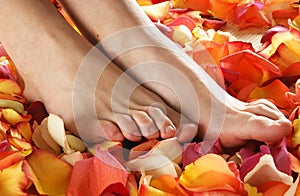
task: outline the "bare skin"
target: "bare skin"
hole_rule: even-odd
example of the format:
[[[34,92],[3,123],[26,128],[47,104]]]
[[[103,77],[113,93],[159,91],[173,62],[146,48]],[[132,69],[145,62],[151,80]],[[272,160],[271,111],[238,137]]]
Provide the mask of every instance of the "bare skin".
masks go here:
[[[125,138],[132,141],[139,141],[143,136],[147,138],[169,138],[175,135],[179,124],[181,115],[170,108],[158,96],[139,85],[126,74],[117,66],[109,61],[105,55],[97,50],[91,50],[94,46],[72,29],[48,0],[34,1],[5,0],[1,2],[0,27],[0,40],[17,66],[18,70],[24,81],[24,95],[31,101],[42,100],[49,112],[61,116],[64,120],[67,128],[80,135],[84,139],[90,142],[99,142],[105,138],[121,142]],[[80,96],[74,106],[74,86],[78,81],[77,72],[82,65],[87,66],[84,77],[79,86],[80,94],[83,95],[90,90],[94,80],[90,78],[99,67],[103,71],[96,82],[94,94],[85,96]],[[86,106],[95,99],[96,117],[87,116]],[[187,121],[179,128],[184,132],[196,132],[196,126]],[[84,125],[88,131],[84,130],[77,130],[74,118],[74,112],[78,107],[76,121],[88,121]],[[120,89],[114,93],[116,82],[122,77]],[[133,91],[128,98],[127,89]],[[112,108],[111,103],[112,102],[118,107]],[[156,106],[157,102],[163,107]]]
[[[268,142],[275,142],[288,135],[291,130],[291,124],[277,108],[270,102],[266,100],[260,100],[250,103],[244,103],[232,97],[216,84],[207,74],[185,55],[183,51],[178,51],[170,41],[162,35],[158,29],[152,28],[142,28],[142,30],[133,31],[129,34],[123,33],[127,30],[142,26],[151,27],[153,24],[138,6],[135,0],[114,0],[108,1],[90,0],[88,3],[84,1],[60,0],[63,6],[83,34],[91,43],[96,44],[100,42],[106,53],[115,58],[115,62],[124,70],[128,70],[129,74],[138,81],[148,81],[152,79],[154,74],[159,78],[164,78],[163,81],[172,86],[161,85],[156,82],[150,82],[143,84],[149,89],[158,94],[170,105],[190,118],[193,122],[198,123],[201,130],[200,136],[213,139],[219,136],[224,146],[237,146],[242,144],[249,140],[256,140]],[[191,100],[198,103],[197,108],[192,104],[187,104],[179,101],[176,96],[180,91],[183,95],[190,95],[191,91],[187,88],[173,87],[181,83],[176,77],[164,69],[152,69],[150,68],[143,72],[139,69],[130,69],[140,63],[158,62],[170,65],[175,69],[180,71],[190,83],[194,90],[197,100]],[[148,47],[135,48],[127,51],[121,49],[132,47],[132,42]],[[200,116],[196,111],[200,111]],[[217,120],[212,122],[212,118]]]

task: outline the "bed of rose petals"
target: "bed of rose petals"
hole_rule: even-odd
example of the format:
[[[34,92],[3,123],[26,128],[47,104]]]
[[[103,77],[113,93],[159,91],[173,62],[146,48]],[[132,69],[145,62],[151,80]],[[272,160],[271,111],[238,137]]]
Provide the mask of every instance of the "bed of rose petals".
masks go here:
[[[54,114],[48,114],[41,102],[28,103],[24,98],[18,80],[15,66],[4,50],[0,47],[0,191],[1,195],[200,195],[300,195],[299,181],[300,163],[300,63],[300,19],[297,2],[289,0],[246,1],[223,0],[197,0],[174,0],[170,1],[150,0],[138,0],[143,9],[154,22],[160,24],[165,34],[184,49],[199,65],[203,67],[203,50],[198,49],[204,47],[211,55],[215,63],[214,71],[206,69],[230,94],[244,101],[252,101],[263,97],[271,101],[293,122],[293,129],[290,135],[277,144],[270,145],[259,142],[251,142],[238,149],[223,149],[217,141],[206,155],[202,153],[201,148],[206,142],[198,142],[179,144],[175,138],[161,141],[157,140],[145,141],[130,149],[129,153],[124,154],[123,143],[107,141],[86,148],[81,140],[64,129],[63,120]],[[242,29],[251,26],[266,28],[266,32],[261,39],[261,49],[255,50],[252,44],[236,40],[230,33],[219,31],[223,26],[232,22]]]

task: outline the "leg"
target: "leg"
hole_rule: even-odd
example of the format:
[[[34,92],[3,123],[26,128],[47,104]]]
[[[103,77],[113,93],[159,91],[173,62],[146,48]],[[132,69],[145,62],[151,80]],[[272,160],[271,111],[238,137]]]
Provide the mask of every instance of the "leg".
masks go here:
[[[165,105],[166,112],[170,118],[167,117],[159,107],[152,106],[153,103],[163,103],[161,99],[154,94],[139,86],[118,67],[112,63],[99,50],[92,50],[92,45],[72,29],[64,20],[53,6],[47,0],[35,1],[29,1],[15,0],[7,1],[3,0],[0,9],[1,28],[0,37],[1,41],[16,64],[25,84],[24,94],[30,100],[40,100],[44,102],[48,111],[60,115],[65,121],[67,127],[76,133],[76,130],[73,113],[75,109],[80,108],[76,120],[83,121],[88,120],[89,123],[85,124],[89,131],[80,130],[80,136],[91,142],[97,142],[105,138],[121,141],[125,138],[133,141],[137,141],[141,139],[141,135],[150,138],[158,138],[156,137],[168,138],[174,136],[176,129],[174,125],[179,125],[180,115]],[[88,103],[83,101],[92,101],[90,100],[85,100],[85,96],[79,96],[84,100],[79,100],[74,107],[74,88],[76,81],[77,72],[83,64],[88,66],[84,73],[84,78],[79,85],[81,94],[85,93],[90,87],[90,78],[99,67],[104,70],[96,81],[95,92],[90,96],[95,99],[96,109],[96,119],[86,115],[87,112],[85,107]],[[122,85],[114,99],[112,99],[116,82],[122,77]],[[197,129],[190,124],[184,126],[183,129]],[[127,89],[135,89],[127,100],[128,94]],[[97,129],[100,122],[103,132]],[[111,102],[118,106],[112,109]],[[107,62],[107,64],[103,65],[103,62]],[[114,124],[115,122],[119,127]]]
[[[280,112],[274,105],[266,101],[261,101],[248,104],[241,102],[227,94],[223,89],[219,88],[211,78],[181,51],[180,51],[155,28],[145,28],[141,30],[131,31],[130,29],[140,26],[152,27],[152,23],[138,6],[135,0],[114,0],[110,1],[98,0],[91,0],[87,3],[82,1],[61,0],[63,6],[88,40],[95,45],[99,40],[103,47],[108,54],[114,57],[119,54],[114,60],[122,69],[127,70],[132,77],[139,81],[149,81],[154,74],[159,77],[176,85],[182,81],[176,81],[173,75],[168,73],[166,70],[152,69],[153,72],[142,72],[138,69],[129,69],[136,65],[147,62],[158,62],[170,65],[175,69],[180,71],[192,85],[196,94],[198,102],[198,108],[186,106],[181,108],[181,112],[190,118],[195,122],[199,122],[204,131],[208,130],[214,136],[221,128],[220,136],[221,140],[225,146],[232,146],[239,145],[250,139],[272,142],[276,141],[287,135],[291,129],[291,123]],[[178,110],[180,109],[180,105],[171,89],[163,85],[152,82],[148,82],[145,86],[158,94],[169,104]],[[133,42],[147,47],[136,48],[124,52],[117,49],[121,48],[130,48]],[[216,113],[220,120],[214,124],[210,124],[211,120],[215,118],[214,111],[220,111],[221,115]],[[189,95],[185,88],[179,88],[183,95]],[[194,114],[198,109],[200,112],[200,117]],[[126,30],[129,30],[132,34],[126,34]]]

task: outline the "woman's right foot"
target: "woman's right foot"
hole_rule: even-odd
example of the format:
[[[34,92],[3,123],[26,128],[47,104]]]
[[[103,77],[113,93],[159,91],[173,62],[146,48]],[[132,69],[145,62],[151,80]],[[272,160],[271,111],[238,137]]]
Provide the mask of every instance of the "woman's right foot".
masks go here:
[[[85,140],[91,142],[99,142],[104,138],[121,141],[125,138],[132,141],[139,141],[143,136],[147,138],[169,138],[175,136],[178,127],[185,133],[195,136],[197,127],[184,118],[165,104],[158,96],[139,85],[124,73],[115,65],[109,62],[105,55],[96,49],[82,37],[77,34],[58,14],[54,7],[47,1],[32,2],[28,1],[5,1],[5,9],[0,9],[2,15],[9,24],[2,23],[5,28],[0,33],[2,43],[17,66],[20,73],[24,80],[25,86],[24,95],[30,100],[39,100],[44,101],[47,111],[62,116],[68,129],[76,132],[79,124],[79,135]],[[179,135],[179,139],[186,139],[187,135]],[[14,30],[21,25],[23,28],[19,31]],[[102,133],[99,127],[99,122],[102,127]],[[95,108],[95,117],[92,112]]]

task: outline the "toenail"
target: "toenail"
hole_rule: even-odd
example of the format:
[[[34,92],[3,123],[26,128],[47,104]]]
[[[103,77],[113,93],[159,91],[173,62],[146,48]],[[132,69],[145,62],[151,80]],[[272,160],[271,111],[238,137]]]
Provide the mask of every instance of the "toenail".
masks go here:
[[[165,130],[167,134],[173,132],[177,131],[176,130],[176,128],[174,126],[170,125],[166,127]]]

